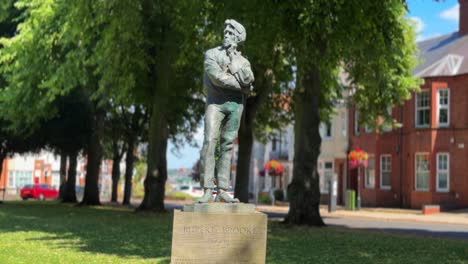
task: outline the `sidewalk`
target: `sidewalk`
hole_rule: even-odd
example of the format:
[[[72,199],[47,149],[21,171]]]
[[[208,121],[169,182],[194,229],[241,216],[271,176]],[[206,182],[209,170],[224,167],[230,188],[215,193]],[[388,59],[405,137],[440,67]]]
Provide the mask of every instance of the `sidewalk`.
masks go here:
[[[423,215],[420,210],[385,208],[363,208],[359,211],[348,211],[338,207],[337,212],[329,213],[326,206],[321,206],[320,213],[323,217],[327,217],[331,218],[335,217],[340,218],[363,218],[380,219],[384,221],[396,221],[419,222],[445,224],[468,225],[468,209],[446,212],[442,212],[438,214],[427,215]],[[289,210],[288,206],[257,205],[257,211],[270,212],[283,214],[287,214]]]

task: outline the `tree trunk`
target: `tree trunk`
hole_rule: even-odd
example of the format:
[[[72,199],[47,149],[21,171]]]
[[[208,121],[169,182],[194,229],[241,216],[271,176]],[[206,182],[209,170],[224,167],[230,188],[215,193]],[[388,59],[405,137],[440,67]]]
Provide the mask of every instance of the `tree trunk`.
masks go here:
[[[64,196],[62,200],[62,202],[67,203],[75,203],[77,202],[75,186],[76,186],[76,171],[78,155],[78,152],[74,152],[69,155],[69,162],[68,175],[66,183],[65,191]],[[66,161],[66,156],[65,159]]]
[[[145,192],[143,200],[136,211],[145,211],[164,212],[165,185],[167,178],[167,163],[166,156],[169,130],[167,116],[167,110],[170,104],[169,100],[171,93],[169,84],[173,75],[172,66],[177,50],[174,45],[176,39],[171,27],[172,21],[162,12],[156,17],[149,11],[156,9],[153,1],[144,1],[145,19],[148,19],[148,24],[153,24],[157,26],[150,29],[149,34],[158,34],[157,41],[149,51],[149,54],[154,54],[157,58],[149,73],[149,79],[154,80],[155,86],[153,89],[150,120],[148,136],[148,142],[147,173],[144,183],[144,188]]]
[[[61,151],[60,156],[60,171],[59,169],[60,177],[59,197],[59,199],[63,201],[65,196],[66,188],[66,176],[67,156],[65,152],[66,151]]]
[[[134,165],[134,154],[135,140],[135,136],[133,135],[129,135],[127,141],[127,146],[128,146],[126,155],[126,159],[125,180],[125,185],[124,194],[123,205],[129,205],[130,203],[131,196],[132,190],[132,180]]]
[[[0,183],[1,181],[2,178],[1,178],[3,170],[3,161],[5,160],[6,156],[5,154],[1,153],[0,154]]]
[[[120,178],[120,166],[121,158],[122,158],[118,144],[114,143],[113,144],[113,155],[112,176],[112,187],[111,202],[117,202],[118,195],[118,185]]]
[[[137,209],[139,211],[143,210],[147,211],[164,212],[165,210],[164,206],[165,186],[167,178],[167,165],[166,156],[168,136],[168,124],[162,109],[157,109],[158,107],[153,106],[153,111],[150,122],[149,140],[148,159],[148,168],[146,177],[144,183],[144,188],[145,192],[143,201]]]
[[[253,130],[252,123],[253,119],[251,113],[250,115],[251,108],[247,107],[246,106],[245,113],[242,117],[241,123],[238,135],[238,148],[239,146],[238,154],[238,158],[236,170],[235,195],[241,202],[248,203],[249,197],[249,191],[248,189],[249,185],[250,167],[252,150],[253,140]]]
[[[236,172],[235,197],[239,199],[242,202],[248,203],[249,195],[248,189],[249,185],[250,171],[251,159],[253,143],[254,139],[253,135],[254,121],[261,106],[266,100],[273,89],[274,75],[273,70],[266,68],[263,75],[257,77],[257,86],[256,91],[257,95],[248,97],[246,101],[239,131],[238,136],[239,151]],[[277,54],[275,53],[272,67],[275,67],[277,59]]]
[[[325,225],[320,215],[319,208],[320,197],[319,180],[317,169],[317,160],[320,153],[321,138],[319,134],[319,126],[320,122],[319,111],[320,81],[318,69],[312,66],[311,69],[305,73],[302,79],[302,87],[298,87],[294,98],[295,102],[295,124],[294,161],[293,178],[291,183],[288,187],[288,195],[290,203],[290,209],[284,222],[297,225],[304,225],[323,226]]]
[[[3,166],[3,163],[6,157],[6,154],[5,156],[2,152],[0,155],[0,183],[2,179]],[[4,188],[3,192],[6,192],[6,186],[3,186]],[[0,201],[0,204],[4,202],[2,201]],[[1,194],[4,195],[4,194],[5,193]]]
[[[81,205],[100,205],[99,190],[98,183],[99,185],[100,168],[102,157],[103,152],[101,142],[104,126],[104,112],[98,109],[93,117],[92,124],[92,132],[88,140],[87,153],[87,161],[86,172],[85,185],[84,196]]]

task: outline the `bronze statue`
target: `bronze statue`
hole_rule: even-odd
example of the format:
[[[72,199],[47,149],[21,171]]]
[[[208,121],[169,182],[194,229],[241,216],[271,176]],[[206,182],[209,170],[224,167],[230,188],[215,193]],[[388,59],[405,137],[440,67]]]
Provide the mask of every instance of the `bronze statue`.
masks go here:
[[[254,78],[249,61],[238,52],[238,46],[246,40],[246,32],[244,26],[232,19],[227,19],[225,24],[223,45],[206,51],[204,63],[204,86],[207,91],[207,102],[205,116],[204,140],[201,157],[201,185],[204,189],[204,195],[196,202],[205,203],[213,201],[213,192],[216,183],[217,191],[215,202],[222,202],[236,203],[240,200],[231,197],[226,191],[229,186],[229,181],[233,143],[237,135],[243,110],[243,100],[251,89]],[[220,140],[220,152],[216,161],[215,157],[215,150]]]

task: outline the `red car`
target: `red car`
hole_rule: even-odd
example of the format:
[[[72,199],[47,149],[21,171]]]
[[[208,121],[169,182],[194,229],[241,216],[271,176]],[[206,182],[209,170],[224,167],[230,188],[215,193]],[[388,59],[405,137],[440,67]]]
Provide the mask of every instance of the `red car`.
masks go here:
[[[45,184],[36,184],[32,185],[25,185],[20,191],[20,195],[23,200],[27,200],[29,198],[37,199],[41,200],[50,199],[56,199],[58,196],[58,191],[50,187],[49,185]]]

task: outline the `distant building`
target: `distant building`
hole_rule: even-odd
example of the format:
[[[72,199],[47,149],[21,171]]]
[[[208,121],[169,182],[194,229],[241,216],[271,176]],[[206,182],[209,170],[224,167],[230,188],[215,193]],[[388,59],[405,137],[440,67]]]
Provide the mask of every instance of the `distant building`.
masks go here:
[[[318,159],[318,167],[320,191],[322,195],[321,200],[322,203],[328,203],[329,183],[335,175],[337,182],[337,200],[338,204],[344,203],[344,196],[345,188],[343,188],[347,180],[347,165],[346,160],[348,148],[348,124],[347,126],[348,112],[344,103],[339,103],[336,108],[336,114],[331,119],[329,123],[323,122],[320,126],[320,134],[322,139],[320,155]]]
[[[38,154],[16,155],[10,158],[4,160],[2,173],[0,181],[0,189],[5,188],[8,194],[17,194],[24,185],[38,183],[51,185],[53,188],[58,189],[60,184],[60,158],[57,156],[49,152],[44,151]],[[112,160],[104,160],[101,165],[101,171],[99,179],[99,188],[102,196],[110,196],[111,192],[112,176]],[[77,165],[76,186],[84,187],[86,170],[86,159],[80,158]]]
[[[425,79],[420,92],[413,94],[411,99],[391,110],[392,116],[404,127],[386,131],[382,134],[368,133],[358,125],[359,113],[351,109],[349,122],[350,148],[354,149],[359,147],[370,154],[369,166],[359,174],[361,178],[362,204],[369,206],[390,206],[418,208],[425,204],[438,204],[445,208],[468,207],[468,34],[468,1],[460,0],[460,18],[459,31],[418,43],[422,64],[415,68],[414,75]],[[353,189],[357,189],[358,169],[351,169],[347,187]]]
[[[253,196],[257,192],[268,192],[272,189],[281,189],[286,196],[288,185],[292,182],[293,172],[294,148],[294,128],[293,124],[289,124],[283,129],[274,132],[271,140],[264,144],[255,139],[252,152],[250,172],[249,191]],[[343,102],[337,106],[336,113],[329,122],[322,122],[320,126],[320,134],[322,138],[321,152],[318,161],[319,184],[323,202],[327,201],[329,182],[335,174],[338,181],[338,202],[343,204],[344,191],[343,186],[346,186],[347,176],[346,158],[348,147],[347,119],[348,112]],[[278,176],[270,176],[264,169],[264,164],[273,159],[277,160],[282,164],[284,171],[282,175]],[[237,152],[234,153],[234,162],[236,162]]]

